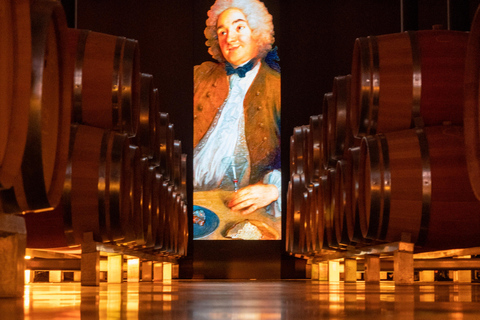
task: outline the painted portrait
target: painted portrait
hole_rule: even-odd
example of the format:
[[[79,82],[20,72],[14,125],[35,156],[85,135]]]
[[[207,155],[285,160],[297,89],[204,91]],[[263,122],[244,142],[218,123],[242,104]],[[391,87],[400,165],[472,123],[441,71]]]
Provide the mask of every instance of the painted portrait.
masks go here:
[[[217,0],[209,9],[204,30],[206,48],[213,59],[194,66],[194,99],[193,176],[194,204],[193,211],[194,239],[223,240],[232,239],[255,240],[279,240],[281,232],[281,178],[280,147],[281,81],[278,49],[275,45],[274,27],[271,15],[263,2],[256,0]]]

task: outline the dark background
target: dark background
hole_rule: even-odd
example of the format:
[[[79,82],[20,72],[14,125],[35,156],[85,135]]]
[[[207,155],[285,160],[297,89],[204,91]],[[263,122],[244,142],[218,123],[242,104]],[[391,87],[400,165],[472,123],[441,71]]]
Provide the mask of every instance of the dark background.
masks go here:
[[[324,94],[331,91],[334,77],[349,74],[354,42],[357,37],[394,33],[409,30],[431,29],[433,25],[440,24],[452,30],[468,31],[480,0],[342,0],[328,1],[306,0],[264,0],[265,4],[273,16],[282,75],[282,132],[283,194],[284,213],[286,203],[285,194],[289,178],[289,139],[295,126],[309,124],[309,116],[320,114]],[[62,0],[70,26],[139,40],[141,72],[152,74],[162,102],[162,112],[169,112],[170,120],[175,126],[175,138],[182,141],[183,151],[189,158],[188,177],[191,182],[191,174],[193,123],[193,66],[211,58],[207,51],[203,32],[208,10],[215,0]],[[284,254],[284,241],[191,241],[188,257],[181,264],[181,277],[212,278],[292,278],[304,276],[302,261]],[[189,203],[192,203],[192,188],[189,182]]]

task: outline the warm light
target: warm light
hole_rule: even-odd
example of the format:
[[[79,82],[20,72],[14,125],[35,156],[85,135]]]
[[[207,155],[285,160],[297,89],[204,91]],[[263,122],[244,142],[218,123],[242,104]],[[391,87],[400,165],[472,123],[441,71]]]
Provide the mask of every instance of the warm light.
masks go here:
[[[427,294],[421,294],[419,297],[419,301],[424,302],[435,302],[435,294],[431,293]]]
[[[108,272],[108,261],[106,260],[100,260],[100,271],[103,272]]]
[[[139,282],[140,270],[140,261],[137,257],[136,259],[128,259],[127,262],[127,281],[130,282]]]
[[[24,301],[24,305],[25,315],[28,315],[28,313],[30,305],[30,286],[25,286],[24,289],[24,298],[23,296]],[[30,271],[29,269],[28,271]]]
[[[328,280],[331,281],[340,281],[340,267],[339,261],[334,260],[330,260],[329,262],[328,260],[328,273],[329,271]]]
[[[62,271],[58,270],[53,270],[49,271],[49,282],[54,283],[60,283],[62,280]]]
[[[107,283],[121,283],[123,279],[123,256],[121,255],[112,255],[107,257],[108,263]]]
[[[139,265],[139,259],[128,259],[128,266],[134,266]]]
[[[163,270],[163,278],[164,282],[166,279],[167,281],[172,279],[172,264],[170,263],[164,263]]]
[[[163,263],[154,263],[153,268],[153,280],[156,281],[161,281],[163,280],[164,270],[163,272],[164,268]]]
[[[26,269],[24,275],[24,281],[25,279],[24,283],[26,284],[29,284],[30,283],[31,271],[32,270]]]
[[[29,260],[33,257],[27,255],[25,256],[25,260]]]

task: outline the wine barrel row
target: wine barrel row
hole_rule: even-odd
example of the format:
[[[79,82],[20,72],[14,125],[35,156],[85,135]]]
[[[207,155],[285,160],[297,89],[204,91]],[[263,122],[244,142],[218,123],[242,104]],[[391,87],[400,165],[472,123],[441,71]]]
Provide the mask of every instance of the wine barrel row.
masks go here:
[[[92,233],[95,241],[117,245],[164,255],[182,256],[187,254],[188,232],[186,181],[186,154],[182,153],[181,141],[175,139],[174,125],[170,121],[168,113],[162,111],[159,89],[155,87],[153,75],[141,72],[139,43],[134,39],[67,27],[65,13],[60,2],[44,0],[8,0],[1,3],[2,18],[0,22],[2,37],[0,50],[0,213],[5,214],[23,214],[27,228],[27,247],[38,248],[76,247],[82,244],[85,233]]]
[[[325,92],[320,114],[311,116],[309,125],[296,126],[290,139],[290,178],[287,193],[286,234],[286,250],[292,254],[315,255],[327,250],[342,251],[369,245],[399,241],[414,242],[417,251],[472,247],[480,245],[477,235],[480,224],[480,202],[473,187],[480,177],[471,168],[475,151],[465,141],[477,141],[480,136],[464,116],[463,109],[474,109],[476,113],[470,112],[470,118],[478,113],[478,67],[470,72],[470,80],[466,79],[473,59],[478,59],[478,54],[474,54],[472,35],[467,32],[440,30],[424,30],[359,38],[355,40],[351,74],[335,77],[331,92]]]

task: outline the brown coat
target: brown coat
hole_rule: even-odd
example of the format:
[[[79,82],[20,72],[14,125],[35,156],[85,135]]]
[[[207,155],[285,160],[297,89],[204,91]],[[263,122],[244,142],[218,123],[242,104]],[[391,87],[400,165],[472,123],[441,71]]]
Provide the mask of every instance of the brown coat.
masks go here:
[[[269,67],[263,62],[258,73],[246,94],[244,102],[245,128],[246,139],[251,161],[251,173],[250,182],[254,183],[262,180],[265,173],[271,170],[280,168],[280,116],[281,106],[280,83],[280,74]],[[194,67],[194,147],[198,144],[209,128],[217,112],[228,96],[229,84],[224,68],[224,64],[220,64],[212,62],[205,62]]]

